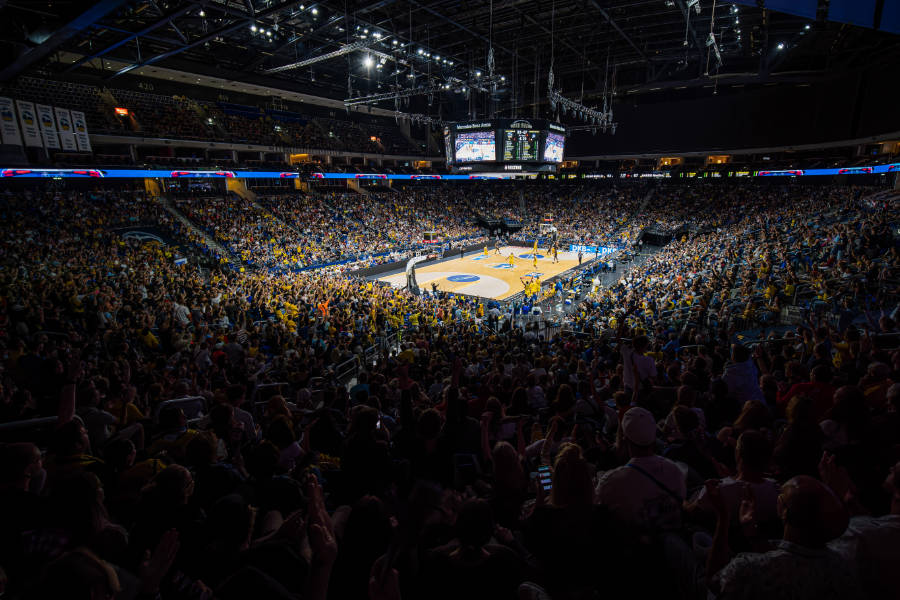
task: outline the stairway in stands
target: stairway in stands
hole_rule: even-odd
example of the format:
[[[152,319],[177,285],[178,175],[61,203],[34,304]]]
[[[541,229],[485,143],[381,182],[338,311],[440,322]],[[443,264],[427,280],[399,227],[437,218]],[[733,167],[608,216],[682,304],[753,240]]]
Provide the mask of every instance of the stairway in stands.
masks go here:
[[[168,197],[160,196],[159,201],[164,208],[176,219],[201,239],[206,246],[213,252],[227,259],[230,263],[240,266],[241,262],[240,258],[236,256],[215,240],[206,232],[200,228],[179,210],[175,207],[174,203]]]

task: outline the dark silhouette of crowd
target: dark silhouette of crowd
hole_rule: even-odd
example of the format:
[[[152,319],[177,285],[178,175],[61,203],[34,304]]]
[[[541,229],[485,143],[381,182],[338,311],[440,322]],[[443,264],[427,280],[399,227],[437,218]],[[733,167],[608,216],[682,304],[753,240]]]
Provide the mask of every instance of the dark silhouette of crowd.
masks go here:
[[[283,254],[320,253],[337,227],[341,243],[368,250],[368,235],[401,243],[428,225],[450,236],[480,233],[464,218],[479,189],[413,189],[385,197],[261,198],[257,207],[234,198],[179,205],[189,219],[225,244],[260,261],[237,268],[195,259],[203,241],[140,191],[7,190],[0,201],[0,348],[0,590],[8,598],[206,598],[346,599],[452,598],[588,600],[616,591],[634,597],[792,599],[898,598],[900,526],[900,348],[896,205],[877,189],[736,183],[646,197],[644,188],[567,187],[547,208],[568,236],[633,243],[648,225],[687,232],[629,270],[613,285],[592,290],[557,329],[514,321],[474,299],[440,293],[415,295],[336,271],[271,268]],[[542,211],[520,212],[520,194],[494,191],[483,206],[538,230]],[[184,265],[170,245],[121,237],[121,227],[154,224],[190,258]],[[549,185],[532,193],[553,195]]]

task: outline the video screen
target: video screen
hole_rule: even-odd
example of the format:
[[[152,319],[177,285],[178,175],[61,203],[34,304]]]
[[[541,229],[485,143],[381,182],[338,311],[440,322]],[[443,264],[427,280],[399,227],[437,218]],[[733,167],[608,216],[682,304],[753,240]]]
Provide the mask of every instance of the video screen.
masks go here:
[[[564,154],[564,136],[548,132],[544,149],[543,160],[549,162],[562,162]]]
[[[482,132],[457,133],[455,141],[455,162],[493,161],[496,159],[496,152],[494,131],[484,131]]]
[[[447,163],[453,163],[453,158],[452,150],[453,148],[451,134],[449,128],[444,127],[445,155]]]
[[[538,161],[539,136],[539,131],[531,130],[504,130],[504,142],[503,161]]]

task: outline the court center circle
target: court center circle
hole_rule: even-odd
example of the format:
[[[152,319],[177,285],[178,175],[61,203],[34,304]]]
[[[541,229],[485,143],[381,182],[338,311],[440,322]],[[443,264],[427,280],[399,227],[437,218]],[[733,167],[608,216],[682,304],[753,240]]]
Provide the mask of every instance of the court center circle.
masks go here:
[[[447,280],[451,282],[468,283],[474,282],[480,280],[480,276],[469,274],[462,274],[458,275],[454,275],[447,277]]]

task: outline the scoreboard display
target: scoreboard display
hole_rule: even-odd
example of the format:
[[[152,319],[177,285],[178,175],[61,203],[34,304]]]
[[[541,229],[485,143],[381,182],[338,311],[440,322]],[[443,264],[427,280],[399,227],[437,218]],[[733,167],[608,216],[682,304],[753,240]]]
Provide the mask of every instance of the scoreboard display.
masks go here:
[[[520,130],[522,129],[510,130],[503,130],[503,161],[537,161],[540,143],[540,132],[536,130]]]
[[[563,126],[546,120],[534,119],[495,119],[475,122],[454,123],[444,128],[444,139],[448,165],[458,172],[496,171],[531,172],[554,172],[563,159],[566,130]]]

